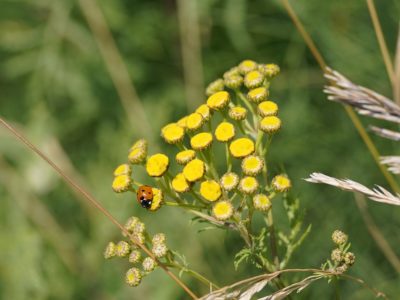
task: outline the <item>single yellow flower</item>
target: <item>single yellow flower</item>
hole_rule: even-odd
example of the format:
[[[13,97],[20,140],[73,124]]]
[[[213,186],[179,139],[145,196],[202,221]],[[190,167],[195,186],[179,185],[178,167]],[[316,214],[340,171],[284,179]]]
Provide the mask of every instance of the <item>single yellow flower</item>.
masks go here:
[[[239,67],[233,67],[227,71],[223,74],[224,79],[225,78],[233,76],[240,75]]]
[[[164,233],[158,233],[153,236],[152,241],[153,245],[163,243],[167,242],[166,241],[166,237]]]
[[[194,150],[198,150],[201,151],[205,149],[212,144],[212,134],[207,132],[201,132],[203,133],[199,133],[192,137],[190,141],[191,145],[191,146]]]
[[[224,78],[224,82],[225,86],[231,89],[237,89],[241,87],[243,83],[243,77],[239,75],[230,75],[232,76],[227,76]]]
[[[290,189],[291,187],[291,182],[289,178],[286,175],[282,174],[274,177],[272,181],[272,185],[275,190],[279,192],[284,192]]]
[[[186,124],[188,116],[185,116],[183,117],[177,121],[177,125],[185,129],[186,129]]]
[[[153,245],[152,250],[151,250],[155,257],[156,256],[157,258],[161,258],[167,255],[168,249],[166,245],[162,243],[158,243],[160,244]]]
[[[183,193],[189,191],[190,187],[190,186],[183,174],[184,173],[178,173],[172,181],[172,187],[175,191],[179,193]]]
[[[137,223],[140,222],[139,218],[135,217],[130,217],[127,221],[124,226],[126,230],[127,230],[132,233],[135,228]]]
[[[234,106],[236,107],[231,107],[229,111],[229,117],[237,121],[243,120],[246,119],[247,113],[247,112],[246,108],[238,106]]]
[[[126,175],[130,176],[132,172],[132,171],[131,167],[127,164],[120,164],[114,171],[114,176]]]
[[[224,221],[230,218],[233,214],[233,206],[231,203],[231,202],[223,200],[216,203],[213,207],[212,211],[215,218],[219,220]]]
[[[217,79],[209,84],[206,89],[206,95],[209,96],[217,92],[224,90],[224,83],[223,79]]]
[[[274,133],[278,131],[280,129],[281,125],[281,121],[278,117],[274,116],[266,116],[268,117],[264,117],[260,122],[260,129],[265,132],[268,133]]]
[[[183,169],[183,174],[187,181],[192,182],[194,182],[200,180],[204,175],[205,170],[205,166],[204,162],[198,159],[194,159],[188,163]]]
[[[221,177],[220,181],[222,188],[227,191],[231,191],[231,190],[235,189],[238,184],[239,180],[239,176],[236,174],[232,172],[230,172],[225,174]]]
[[[216,181],[212,180],[206,180],[208,181],[203,181],[200,186],[200,193],[204,199],[205,198],[207,200],[212,202],[218,200],[221,196],[221,188],[219,184]]]
[[[207,121],[211,118],[211,113],[210,109],[206,104],[202,104],[197,108],[195,112],[200,114],[206,122]]]
[[[137,250],[133,250],[130,254],[128,260],[129,262],[134,264],[139,262],[141,258],[141,252]]]
[[[158,154],[152,155],[148,160],[147,159],[146,170],[149,176],[155,177],[159,177],[163,175],[167,170],[169,165],[169,159],[166,155],[162,154]]]
[[[154,270],[157,266],[157,265],[156,261],[152,258],[151,257],[147,257],[143,260],[142,265],[142,267],[145,272],[150,272]]]
[[[247,73],[252,71],[256,69],[257,69],[257,63],[251,60],[245,60],[241,62],[238,67],[241,74],[247,74]]]
[[[125,276],[125,280],[128,285],[132,287],[138,286],[140,284],[141,280],[141,274],[139,269],[134,267],[135,268],[130,268],[127,272]]]
[[[183,140],[184,136],[184,129],[176,123],[170,123],[162,128],[161,133],[161,135],[167,143],[171,144],[175,144],[180,142]]]
[[[156,188],[152,188],[153,193],[153,197],[151,205],[149,209],[151,211],[155,211],[159,209],[162,206],[163,202],[163,193],[160,189]]]
[[[201,114],[196,112],[189,115],[188,116],[186,120],[186,128],[193,131],[199,129],[204,124],[204,120]]]
[[[132,180],[129,175],[119,175],[114,178],[112,185],[113,190],[117,193],[120,193],[125,192],[129,190],[131,186]]]
[[[274,64],[261,64],[263,65],[259,65],[258,68],[268,79],[272,78],[278,75],[280,71],[280,69],[278,65]]]
[[[254,143],[251,139],[247,138],[240,138],[235,140],[231,143],[229,148],[232,155],[237,158],[243,158],[251,154],[255,151],[255,147]]]
[[[244,80],[244,84],[247,88],[252,89],[259,87],[263,84],[264,80],[264,75],[260,72],[256,70],[255,70],[246,74]]]
[[[259,87],[253,89],[248,92],[247,97],[250,101],[255,103],[259,103],[267,99],[269,92],[266,87]]]
[[[248,175],[255,176],[260,173],[263,168],[264,164],[264,160],[260,157],[255,155],[250,155],[243,159],[241,166],[244,173],[244,174]]]
[[[128,159],[130,163],[135,164],[141,163],[142,162],[146,159],[147,153],[147,141],[143,139],[141,139],[139,140],[133,144],[129,151]]]
[[[181,151],[176,154],[176,159],[177,163],[183,165],[187,164],[187,163],[195,158],[196,154],[197,153],[193,150],[189,149],[190,150],[185,150]]]
[[[278,111],[278,106],[275,102],[271,101],[262,101],[258,106],[258,112],[262,117],[273,116],[277,115]]]
[[[231,140],[234,137],[235,133],[235,129],[233,125],[231,123],[227,122],[221,122],[217,127],[215,131],[215,135],[217,140],[221,142],[227,142]]]
[[[262,211],[264,211],[264,212],[269,210],[271,206],[271,202],[269,198],[266,195],[262,194],[258,194],[253,197],[253,205],[255,209]]]
[[[115,256],[116,254],[116,246],[114,242],[109,242],[104,252],[104,257],[105,259],[109,259]]]
[[[239,189],[242,193],[247,194],[252,194],[256,192],[259,186],[257,179],[255,177],[247,176],[243,178],[242,178],[239,183]]]
[[[140,139],[136,141],[131,147],[129,151],[132,151],[133,149],[142,148],[146,149],[147,152],[147,148],[148,144],[146,140],[144,139]]]
[[[207,100],[207,106],[214,110],[220,110],[227,106],[230,101],[230,97],[229,93],[225,91],[220,91],[222,92],[218,92],[210,96]]]
[[[116,255],[120,257],[125,257],[129,254],[131,249],[129,244],[125,241],[119,241],[116,246]]]

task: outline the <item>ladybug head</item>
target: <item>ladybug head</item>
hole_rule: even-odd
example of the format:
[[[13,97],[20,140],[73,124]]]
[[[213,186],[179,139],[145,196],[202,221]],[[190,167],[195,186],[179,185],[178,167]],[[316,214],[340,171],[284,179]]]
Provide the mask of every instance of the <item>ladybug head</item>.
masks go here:
[[[150,208],[152,204],[152,200],[143,199],[143,200],[141,199],[140,203],[142,207],[148,209]]]

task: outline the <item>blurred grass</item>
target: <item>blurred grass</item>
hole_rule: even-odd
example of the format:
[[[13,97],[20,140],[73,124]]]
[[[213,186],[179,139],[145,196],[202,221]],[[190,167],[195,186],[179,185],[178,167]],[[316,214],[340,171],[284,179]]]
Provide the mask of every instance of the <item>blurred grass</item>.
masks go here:
[[[148,214],[135,204],[131,195],[114,195],[110,188],[113,167],[125,159],[127,149],[135,138],[141,137],[142,133],[129,123],[94,38],[76,1],[3,1],[0,13],[0,114],[20,125],[27,135],[56,161],[62,161],[66,171],[76,177],[80,173],[89,189],[121,222],[133,213],[144,219],[150,232],[167,232],[170,247],[184,254],[194,269],[207,274],[221,286],[258,272],[253,269],[242,267],[235,273],[232,262],[234,253],[239,249],[236,236],[218,231],[209,231],[197,234],[198,225],[190,225],[190,217],[177,209],[165,208],[154,214]],[[327,101],[322,92],[324,81],[318,67],[278,1],[196,1],[204,78],[200,78],[206,84],[245,58],[278,63],[283,72],[274,82],[270,97],[279,103],[284,124],[283,130],[274,140],[271,157],[275,167],[271,172],[285,170],[290,174],[305,209],[307,221],[313,224],[311,235],[293,259],[291,267],[318,267],[329,254],[331,232],[338,227],[349,233],[358,260],[351,272],[393,297],[400,293],[399,276],[386,260],[367,232],[352,195],[324,186],[311,185],[301,180],[313,171],[322,171],[337,177],[351,177],[367,185],[386,184],[354,128],[340,106]],[[87,208],[51,170],[1,129],[0,134],[0,154],[7,166],[0,169],[0,299],[186,299],[180,289],[160,270],[153,273],[136,289],[128,288],[123,281],[126,265],[115,261],[111,263],[103,261],[102,252],[107,240],[116,240],[121,236],[104,217]],[[158,130],[162,125],[187,113],[187,101],[197,100],[185,98],[185,82],[177,4],[173,1],[119,1],[103,0],[97,2],[103,11],[147,115],[151,120],[151,149],[158,147],[168,152],[172,149],[161,142]],[[299,0],[292,3],[329,64],[356,82],[388,96],[392,93],[365,2],[340,0],[333,2],[310,0]],[[399,249],[400,211],[370,202],[369,211],[393,248]],[[58,243],[49,238],[56,227],[50,223],[43,227],[36,219],[37,210],[24,208],[21,203],[32,205],[39,200],[66,236],[63,246],[71,250],[78,273],[71,271],[63,261]],[[377,1],[376,5],[391,55],[395,49],[400,6],[397,1]],[[300,293],[298,299],[324,299],[333,297],[333,288],[322,282]],[[343,283],[341,292],[344,299],[365,299],[370,296],[350,283]],[[396,145],[392,142],[373,137],[382,154],[399,154]],[[185,278],[196,291],[205,292],[197,283]],[[50,141],[57,141],[63,151],[52,150]],[[365,125],[373,121],[363,119]]]

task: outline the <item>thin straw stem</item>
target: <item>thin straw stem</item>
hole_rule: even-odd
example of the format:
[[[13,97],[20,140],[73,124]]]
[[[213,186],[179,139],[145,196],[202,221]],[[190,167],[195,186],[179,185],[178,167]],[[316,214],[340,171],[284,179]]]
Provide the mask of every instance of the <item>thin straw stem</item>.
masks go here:
[[[368,8],[378,42],[380,49],[385,65],[388,76],[392,84],[392,86],[395,82],[395,74],[393,65],[387,46],[376,9],[375,5],[373,0],[366,0]]]
[[[79,185],[71,178],[67,175],[49,158],[27,139],[12,126],[2,118],[0,116],[0,123],[7,129],[19,140],[24,144],[31,150],[39,156],[55,170],[63,179],[67,183],[73,188],[84,196],[94,207],[100,211],[115,225],[125,234],[130,237],[131,241],[139,247],[149,256],[154,259],[163,270],[180,286],[184,289],[186,293],[194,299],[198,299],[198,297],[180,280],[162,263],[155,257],[149,249],[143,245],[138,242],[127,230],[127,229],[114,218],[109,211],[104,208],[94,197]]]

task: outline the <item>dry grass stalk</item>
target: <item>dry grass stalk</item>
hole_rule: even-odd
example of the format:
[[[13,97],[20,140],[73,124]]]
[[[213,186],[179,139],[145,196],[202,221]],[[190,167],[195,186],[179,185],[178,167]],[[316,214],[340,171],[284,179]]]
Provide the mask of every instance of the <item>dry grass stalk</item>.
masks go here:
[[[393,93],[395,101],[400,105],[400,27],[399,25],[396,50],[394,64],[394,77],[395,79],[393,83]]]
[[[328,96],[329,100],[349,105],[355,108],[359,114],[365,115],[379,119],[386,120],[391,122],[400,123],[400,107],[391,100],[367,88],[355,84],[338,72],[329,68],[328,68],[325,76],[331,83],[325,87],[324,91]]]
[[[312,173],[309,178],[306,179],[306,181],[314,183],[321,183],[329,185],[334,186],[347,191],[358,192],[365,195],[370,199],[374,201],[394,205],[400,205],[400,195],[394,195],[382,187],[378,186],[374,189],[370,189],[363,185],[354,181],[347,179],[341,180],[325,175],[321,173]]]
[[[400,141],[400,132],[398,132],[387,129],[374,126],[370,126],[369,128],[375,133],[380,136],[382,137],[396,141]]]
[[[300,281],[290,285],[282,289],[277,291],[272,294],[258,299],[259,300],[277,300],[284,299],[292,293],[296,291],[298,293],[305,289],[306,288],[312,283],[316,281],[325,277],[325,275],[311,275]]]
[[[383,156],[385,157],[381,157],[381,163],[388,166],[389,171],[393,173],[394,174],[400,174],[400,156]]]

